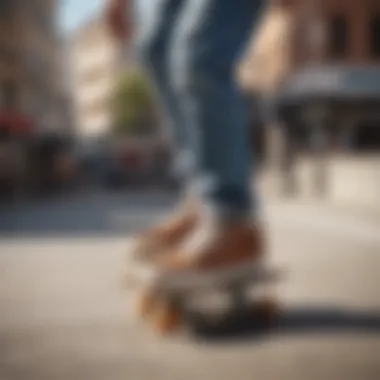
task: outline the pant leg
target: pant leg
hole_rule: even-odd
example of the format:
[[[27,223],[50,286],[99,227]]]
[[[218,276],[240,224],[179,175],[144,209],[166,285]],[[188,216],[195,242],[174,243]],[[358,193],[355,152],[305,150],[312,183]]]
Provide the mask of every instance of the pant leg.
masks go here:
[[[170,75],[170,68],[168,64],[169,56],[169,43],[171,39],[179,13],[184,3],[184,0],[135,0],[136,32],[136,45],[142,64],[150,78],[157,95],[159,101],[166,117],[166,121],[169,126],[178,152],[178,156],[175,161],[175,169],[177,173],[181,171],[181,176],[185,176],[189,162],[189,146],[188,142],[187,131],[184,127],[183,115],[180,108],[176,94],[174,92],[169,79]]]
[[[251,182],[251,165],[249,124],[243,94],[239,89],[235,80],[235,64],[241,56],[260,12],[262,0],[187,0],[174,34],[171,53],[172,79],[186,119],[186,125],[196,163],[194,169],[194,183],[207,205],[221,218],[243,218],[250,217],[255,208],[252,201]]]

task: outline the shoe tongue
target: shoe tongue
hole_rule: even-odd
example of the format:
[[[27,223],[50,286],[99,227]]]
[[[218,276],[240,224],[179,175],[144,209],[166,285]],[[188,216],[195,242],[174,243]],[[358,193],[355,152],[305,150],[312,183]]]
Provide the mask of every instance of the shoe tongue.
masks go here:
[[[252,217],[243,215],[234,211],[227,212],[226,210],[220,210],[215,206],[211,205],[203,206],[202,213],[202,218],[205,223],[212,225],[212,228],[219,230],[221,232],[230,230],[236,228],[246,228],[253,224]]]

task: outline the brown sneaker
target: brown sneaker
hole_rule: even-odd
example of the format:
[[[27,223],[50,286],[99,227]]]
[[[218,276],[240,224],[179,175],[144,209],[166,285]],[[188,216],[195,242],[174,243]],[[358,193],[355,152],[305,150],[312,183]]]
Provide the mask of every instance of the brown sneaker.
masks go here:
[[[163,252],[173,249],[187,237],[193,230],[195,228],[198,221],[198,207],[195,201],[186,201],[175,214],[162,224],[161,224],[147,232],[136,238],[131,251],[133,258],[138,261],[149,261],[156,253]]]
[[[264,238],[260,228],[246,223],[231,223],[218,226],[212,224],[199,226],[179,248],[157,258],[156,265],[158,276],[168,283],[186,283],[191,287],[196,286],[205,281],[229,281],[233,278],[239,279],[244,275],[251,275],[253,266],[261,263],[265,253]]]

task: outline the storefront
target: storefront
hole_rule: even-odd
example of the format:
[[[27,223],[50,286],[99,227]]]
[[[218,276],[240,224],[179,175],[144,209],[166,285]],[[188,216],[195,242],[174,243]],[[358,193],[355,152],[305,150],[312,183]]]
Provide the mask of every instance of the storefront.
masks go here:
[[[28,153],[28,144],[33,130],[32,125],[27,119],[19,115],[10,112],[0,111],[0,194],[4,197],[14,197],[24,192],[27,185],[28,167],[29,160]]]
[[[31,121],[24,117],[18,114],[7,111],[0,111],[0,132],[3,136],[6,135],[11,137],[18,138],[26,137],[31,135],[33,130]]]
[[[285,184],[285,188],[293,192],[297,186],[293,173],[297,158],[302,152],[307,152],[314,168],[314,188],[317,194],[324,196],[328,190],[331,177],[328,170],[331,165],[331,158],[341,159],[346,157],[362,159],[364,156],[378,159],[380,150],[380,66],[338,66],[308,67],[296,73],[288,78],[279,92],[276,101],[277,116],[283,132],[283,139],[285,156],[282,161],[286,163],[282,169],[287,174],[283,177],[292,179],[293,184]]]

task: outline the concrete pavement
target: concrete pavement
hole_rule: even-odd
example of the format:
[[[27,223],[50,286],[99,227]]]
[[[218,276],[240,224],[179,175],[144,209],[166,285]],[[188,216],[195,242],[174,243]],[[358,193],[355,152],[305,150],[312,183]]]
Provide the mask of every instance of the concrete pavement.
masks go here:
[[[378,222],[365,216],[355,217],[307,204],[290,205],[279,202],[268,204],[263,211],[270,228],[270,245],[273,262],[286,268],[286,278],[279,286],[278,294],[285,307],[280,323],[273,332],[259,333],[248,324],[232,335],[221,335],[211,339],[181,336],[167,340],[157,339],[133,319],[131,304],[133,295],[122,291],[119,282],[124,262],[123,253],[127,234],[144,225],[152,223],[171,205],[172,199],[164,195],[151,196],[142,194],[129,196],[98,195],[91,197],[61,200],[38,205],[27,205],[17,210],[3,210],[0,214],[0,282],[0,380],[61,380],[178,379],[291,379],[380,379],[380,235]]]

